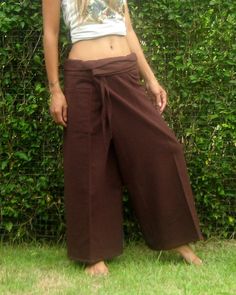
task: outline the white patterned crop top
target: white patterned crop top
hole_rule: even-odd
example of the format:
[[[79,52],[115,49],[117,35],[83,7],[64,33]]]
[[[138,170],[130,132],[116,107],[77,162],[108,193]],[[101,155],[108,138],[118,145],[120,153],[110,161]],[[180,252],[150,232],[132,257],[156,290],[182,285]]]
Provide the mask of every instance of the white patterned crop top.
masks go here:
[[[109,35],[126,35],[125,16],[124,18],[125,4],[126,0],[113,0],[113,6],[109,5],[110,0],[89,0],[87,8],[83,18],[81,16],[77,7],[77,0],[61,0],[61,5],[63,17],[64,21],[66,25],[70,30],[71,43],[74,43],[81,40],[93,39],[99,37]]]

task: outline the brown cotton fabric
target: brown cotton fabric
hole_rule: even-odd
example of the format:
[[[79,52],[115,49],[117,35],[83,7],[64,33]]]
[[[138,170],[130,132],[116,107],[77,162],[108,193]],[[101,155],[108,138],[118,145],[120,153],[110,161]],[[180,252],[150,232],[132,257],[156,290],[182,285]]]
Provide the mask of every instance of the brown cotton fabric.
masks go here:
[[[132,205],[147,245],[152,249],[159,250],[167,250],[191,242],[203,239],[195,206],[186,166],[182,144],[177,139],[147,95],[144,87],[140,82],[136,55],[132,53],[124,56],[85,61],[73,59],[66,59],[64,63],[64,91],[68,106],[67,127],[64,127],[63,151],[64,161],[65,209],[67,254],[72,260],[90,263],[115,257],[123,253],[123,242],[122,185],[127,187]]]

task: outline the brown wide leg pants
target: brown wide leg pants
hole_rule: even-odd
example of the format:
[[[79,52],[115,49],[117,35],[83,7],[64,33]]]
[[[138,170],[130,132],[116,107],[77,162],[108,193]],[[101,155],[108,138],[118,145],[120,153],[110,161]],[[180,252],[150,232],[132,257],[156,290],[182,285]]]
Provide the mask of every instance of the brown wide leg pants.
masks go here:
[[[107,259],[119,255],[123,252],[122,203],[122,185],[126,186],[130,194],[132,204],[146,243],[151,249],[162,250],[170,249],[183,244],[203,239],[199,226],[199,222],[189,181],[182,146],[147,96],[145,89],[141,84],[137,64],[137,56],[132,53],[127,56],[123,56],[86,61],[71,59],[66,59],[64,63],[64,91],[68,104],[68,116],[67,125],[64,129],[63,151],[64,161],[65,207],[67,252],[69,258],[83,262],[94,262]]]

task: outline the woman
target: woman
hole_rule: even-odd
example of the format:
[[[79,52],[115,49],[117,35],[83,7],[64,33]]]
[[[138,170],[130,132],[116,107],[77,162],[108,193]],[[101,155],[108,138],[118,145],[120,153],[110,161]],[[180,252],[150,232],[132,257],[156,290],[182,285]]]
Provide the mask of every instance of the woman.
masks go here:
[[[188,177],[182,146],[161,116],[167,104],[167,94],[155,77],[143,54],[140,44],[132,27],[126,0],[47,0],[43,0],[43,26],[44,30],[43,41],[46,67],[50,93],[50,112],[55,122],[63,126],[64,134],[63,142],[67,254],[72,260],[84,262],[86,274],[109,274],[105,260],[121,254],[123,250],[122,209],[122,185],[126,185],[130,193],[132,203],[147,245],[153,250],[171,250],[181,255],[187,262],[199,265],[203,263],[187,243],[203,239]],[[69,27],[72,46],[68,57],[64,63],[64,87],[62,91],[58,77],[58,39],[61,7],[65,23]],[[145,88],[140,82],[140,75],[145,80]]]

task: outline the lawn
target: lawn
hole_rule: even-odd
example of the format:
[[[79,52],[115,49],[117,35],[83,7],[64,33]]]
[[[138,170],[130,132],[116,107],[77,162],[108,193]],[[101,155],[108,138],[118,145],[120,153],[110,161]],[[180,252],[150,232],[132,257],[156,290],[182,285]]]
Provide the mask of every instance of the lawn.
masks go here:
[[[106,277],[91,277],[83,272],[83,264],[77,263],[67,259],[65,245],[33,244],[10,245],[4,244],[0,244],[0,294],[6,295],[11,294],[20,294],[24,295],[35,294],[66,294],[86,295],[88,294],[111,295],[134,295],[157,294],[164,295],[168,294],[175,295],[181,294],[198,295],[227,295],[236,295],[236,240],[224,240],[213,239],[202,242],[202,240],[191,246],[203,260],[205,265],[199,266],[189,265],[177,254],[166,251],[153,251],[146,246],[143,241],[125,243],[123,254],[106,262],[111,273]]]

